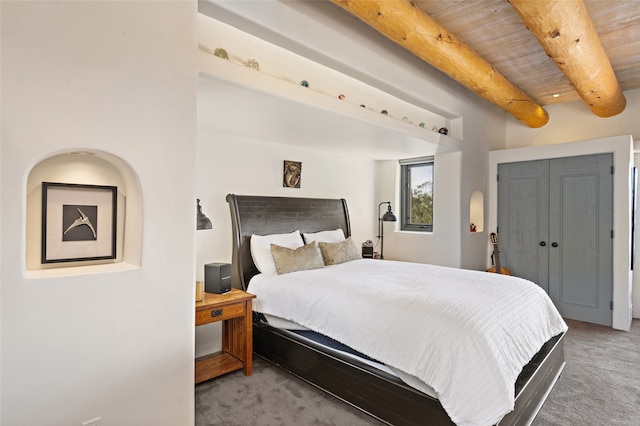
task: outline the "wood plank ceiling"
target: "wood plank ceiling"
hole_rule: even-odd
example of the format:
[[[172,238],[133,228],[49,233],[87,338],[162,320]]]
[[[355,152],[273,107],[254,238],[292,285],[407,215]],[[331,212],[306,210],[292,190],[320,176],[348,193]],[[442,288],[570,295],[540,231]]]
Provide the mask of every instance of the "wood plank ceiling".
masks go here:
[[[581,98],[573,85],[552,59],[548,56],[543,47],[528,29],[516,10],[507,0],[413,0],[412,4],[423,11],[488,62],[508,80],[541,106],[572,101]],[[640,0],[583,0],[622,91],[640,88]],[[340,0],[331,0],[340,5]],[[616,115],[619,111],[608,115]]]

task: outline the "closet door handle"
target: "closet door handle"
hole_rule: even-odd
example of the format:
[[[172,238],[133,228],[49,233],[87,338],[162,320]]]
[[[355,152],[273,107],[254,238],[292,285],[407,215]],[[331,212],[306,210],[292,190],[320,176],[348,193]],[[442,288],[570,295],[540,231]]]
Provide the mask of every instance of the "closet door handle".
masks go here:
[[[540,246],[544,247],[548,244],[544,241],[541,241],[539,244]]]
[[[556,247],[558,247],[558,243],[556,242],[554,242],[550,245],[555,248]]]

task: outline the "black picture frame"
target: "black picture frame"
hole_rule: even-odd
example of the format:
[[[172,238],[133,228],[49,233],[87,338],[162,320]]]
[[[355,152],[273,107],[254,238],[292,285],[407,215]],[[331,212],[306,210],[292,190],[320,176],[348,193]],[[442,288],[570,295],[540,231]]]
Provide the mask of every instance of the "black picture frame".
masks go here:
[[[41,264],[68,262],[116,259],[117,211],[117,187],[95,185],[42,182],[42,237]]]

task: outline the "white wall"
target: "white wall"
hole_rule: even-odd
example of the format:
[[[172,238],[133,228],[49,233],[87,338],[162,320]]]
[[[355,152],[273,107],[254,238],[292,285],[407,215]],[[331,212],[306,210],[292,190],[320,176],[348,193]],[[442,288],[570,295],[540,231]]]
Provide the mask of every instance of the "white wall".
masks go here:
[[[640,207],[640,197],[637,192],[640,187],[638,184],[638,180],[636,177],[636,188],[635,233],[635,239],[633,271],[632,301],[633,305],[633,318],[640,318],[640,251],[640,231],[638,228],[638,224],[640,224],[638,210]],[[634,163],[637,168],[640,164],[640,153],[634,153]]]
[[[354,240],[359,244],[368,239],[374,240],[377,202],[374,198],[372,189],[375,169],[373,160],[339,155],[282,145],[266,141],[251,140],[227,135],[200,132],[198,138],[198,160],[197,193],[205,214],[212,220],[213,230],[197,231],[197,279],[204,279],[204,264],[214,262],[231,262],[232,234],[229,206],[225,199],[227,194],[282,196],[319,198],[345,198],[348,206]],[[218,323],[196,328],[196,355],[200,356],[220,349],[220,328]],[[301,188],[284,188],[282,182],[283,160],[302,161]],[[234,106],[231,99],[229,107],[242,107]]]
[[[487,202],[489,193],[488,164],[489,151],[491,147],[501,147],[504,140],[504,114],[486,106],[476,97],[470,96],[467,104],[459,110],[464,118],[463,131],[465,135],[462,152],[438,155],[435,159],[434,180],[434,228],[432,233],[424,233],[400,231],[400,223],[385,228],[385,258],[437,264],[470,269],[485,270],[488,257],[487,246],[490,231],[485,222],[483,232],[470,233],[470,201],[475,190],[484,194],[484,218],[489,217],[489,206]],[[387,199],[395,200],[394,205],[399,206],[399,167],[396,161],[378,169],[378,181],[382,182],[376,190],[380,200]],[[391,227],[396,232],[387,232]]]
[[[0,243],[0,333],[2,330],[2,288],[3,276],[2,272],[3,268],[3,245]],[[3,346],[2,339],[0,334],[0,413],[2,412],[3,401],[2,382],[2,367],[3,363],[2,350]],[[4,133],[4,120],[0,118],[0,164],[3,164],[3,156],[2,141]],[[0,168],[0,224],[4,222],[2,203],[3,185],[2,173]],[[2,76],[1,56],[2,39],[0,38],[0,100],[1,98]],[[0,37],[2,33],[2,7],[0,7]],[[0,226],[0,241],[4,241],[2,226]],[[2,117],[2,102],[0,102],[0,117]],[[2,418],[0,414],[0,426],[2,424]]]
[[[488,222],[492,180],[489,165],[489,150],[554,144],[617,135],[632,135],[635,140],[640,139],[640,90],[626,91],[627,109],[620,115],[606,119],[595,117],[582,101],[547,106],[550,122],[540,129],[531,129],[486,102],[407,52],[397,49],[395,45],[347,13],[336,13],[336,7],[328,2],[261,2],[239,1],[231,2],[212,0],[199,4],[202,12],[273,43],[310,58],[416,104],[421,105],[444,116],[462,117],[463,152],[440,157],[441,168],[437,166],[435,188],[437,193],[434,234],[394,232],[399,224],[385,226],[385,257],[437,263],[482,270],[488,262],[488,233],[492,231],[488,223],[484,224],[485,233],[469,233],[469,201],[475,189],[485,195],[484,217]],[[391,162],[381,162],[376,167],[375,200],[392,200],[396,209],[398,198],[397,186],[398,166]]]
[[[486,262],[488,233],[469,233],[469,203],[473,192],[477,190],[488,195],[487,169],[489,150],[505,148],[505,113],[408,52],[403,50],[368,26],[329,2],[282,2],[220,1],[212,0],[198,5],[203,13],[358,79],[407,101],[449,118],[463,117],[456,132],[463,141],[462,153],[443,155],[436,159],[435,194],[434,234],[397,232],[400,223],[385,225],[385,258],[411,260],[477,269],[483,268]],[[397,163],[383,161],[377,166],[374,201],[392,201],[394,210],[398,208],[398,172]],[[372,233],[376,233],[377,212],[374,221]],[[225,47],[224,40],[220,40],[219,45]],[[484,217],[488,216],[487,204]]]
[[[457,267],[461,265],[461,251],[454,249],[461,240],[463,233],[459,225],[463,214],[461,210],[461,171],[460,166],[463,153],[437,155],[434,162],[434,219],[434,231],[429,233],[400,231],[401,225],[400,221],[393,223],[384,223],[384,258],[390,260],[399,260],[423,263],[429,263]],[[377,170],[377,193],[386,195],[379,196],[381,201],[391,201],[399,216],[400,196],[399,190],[400,184],[400,168],[397,161],[384,161],[379,164]]]
[[[581,100],[546,107],[550,116],[550,122],[545,126],[538,129],[530,129],[510,117],[507,121],[507,148],[514,148],[530,146],[540,146],[619,135],[630,135],[635,142],[635,151],[639,151],[640,131],[640,89],[623,92],[627,101],[627,105],[624,111],[616,116],[608,118],[602,118],[595,116]],[[633,273],[633,297],[635,301],[633,309],[633,316],[640,319],[640,274]]]
[[[615,170],[614,179],[614,212],[613,223],[615,234],[613,245],[613,327],[622,330],[629,330],[632,318],[631,307],[632,275],[630,268],[630,245],[631,201],[630,172],[633,162],[632,150],[633,142],[629,135],[596,139],[571,143],[557,144],[493,151],[490,157],[491,194],[490,203],[489,225],[490,229],[496,229],[497,223],[497,170],[498,164],[525,161],[602,153],[613,153]]]
[[[623,112],[613,117],[607,118],[601,118],[593,114],[587,106],[581,100],[560,104],[546,106],[550,118],[548,124],[538,129],[530,129],[511,117],[507,119],[506,135],[506,148],[513,148],[553,144],[584,140],[620,135],[632,135],[634,141],[640,140],[640,93],[639,89],[624,92],[627,102],[627,106]]]
[[[0,150],[0,234],[1,396],[0,424],[70,425],[101,416],[103,425],[172,425],[193,423],[193,316],[194,282],[205,262],[230,260],[230,222],[224,195],[229,192],[338,197],[348,198],[356,242],[375,237],[377,202],[396,199],[397,166],[273,144],[208,134],[196,136],[195,2],[41,2],[1,1],[2,135]],[[508,146],[554,143],[582,138],[582,132],[638,135],[635,105],[633,118],[597,120],[585,127],[585,118],[570,105],[550,109],[552,122],[540,130],[528,129],[408,53],[403,52],[344,12],[336,18],[327,12],[336,6],[323,2],[221,2],[233,11],[219,15],[301,50],[335,68],[417,104],[428,106],[441,115],[462,116],[463,153],[447,155],[437,165],[437,230],[432,236],[388,232],[385,250],[387,257],[418,256],[423,261],[481,268],[487,260],[486,235],[468,233],[468,202],[473,190],[489,193],[488,150],[505,148],[505,121]],[[32,166],[53,153],[84,147],[107,152],[125,161],[138,176],[142,198],[141,267],[130,270],[62,277],[26,278],[26,181]],[[286,159],[303,161],[303,186],[299,191],[280,187],[281,162]],[[215,225],[212,231],[193,232],[196,194]],[[638,91],[628,95],[629,104],[638,104]]]
[[[358,243],[368,239],[376,240],[379,201],[390,201],[398,213],[399,166],[397,160],[374,161],[379,153],[367,148],[369,135],[365,132],[357,139],[351,131],[345,141],[333,140],[314,149],[309,149],[307,130],[294,122],[287,126],[287,109],[280,111],[282,118],[266,125],[289,130],[296,138],[287,135],[286,140],[256,140],[238,136],[224,123],[219,123],[215,109],[224,105],[226,115],[235,110],[233,118],[237,126],[256,126],[266,135],[278,133],[264,127],[264,120],[246,113],[244,101],[219,90],[211,91],[203,84],[199,94],[199,113],[198,194],[206,214],[214,217],[214,230],[197,233],[198,251],[197,269],[198,279],[202,279],[204,264],[216,261],[230,262],[231,256],[231,227],[228,207],[224,199],[227,193],[346,198],[349,206],[354,238]],[[385,258],[476,268],[485,268],[487,233],[469,233],[469,203],[472,193],[477,190],[487,194],[486,163],[490,146],[504,147],[505,114],[454,83],[452,93],[443,92],[447,83],[423,72],[424,63],[416,63],[412,55],[388,58],[391,70],[379,76],[402,88],[406,79],[405,90],[422,92],[420,105],[437,100],[439,114],[447,104],[452,107],[444,116],[464,115],[464,120],[458,120],[457,134],[465,136],[463,152],[437,155],[435,171],[435,216],[437,223],[435,233],[418,233],[396,232],[400,224],[385,224]],[[225,47],[232,57],[256,57],[261,64],[261,71],[274,76],[292,71],[276,69],[276,64],[282,67],[291,61],[299,66],[304,62],[212,19],[200,17],[202,43],[210,50],[218,46]],[[201,356],[220,349],[220,325],[213,324],[196,329],[196,355]],[[298,190],[282,187],[282,160],[303,161],[302,188]],[[353,50],[349,59],[358,61],[366,48],[381,54],[378,42],[364,41],[365,45],[344,41],[340,45],[339,51]],[[271,3],[252,6],[243,13],[273,8],[283,8],[282,13],[292,12],[288,5]],[[317,34],[305,25],[304,39],[313,44],[331,35]],[[357,143],[364,148],[356,154],[346,143]],[[291,19],[285,30],[293,30],[301,20]],[[224,3],[228,7],[247,6],[246,2]],[[216,96],[217,106],[211,109],[210,96]],[[281,102],[269,102],[269,108],[279,108]],[[211,72],[215,77],[215,68],[206,68],[207,78]],[[377,68],[365,67],[367,72],[376,72]],[[283,57],[279,61],[273,61],[277,54]],[[226,40],[234,33],[233,42]],[[377,81],[378,87],[388,84]],[[238,127],[238,134],[246,131]]]
[[[193,425],[193,376],[195,248],[195,163],[196,147],[195,2],[21,2],[1,1],[2,138],[0,147],[1,283],[1,425],[75,425],[100,416],[102,425]],[[125,161],[138,176],[142,199],[141,266],[125,270],[65,276],[28,278],[25,265],[27,178],[32,167],[51,154],[81,148],[106,152]]]

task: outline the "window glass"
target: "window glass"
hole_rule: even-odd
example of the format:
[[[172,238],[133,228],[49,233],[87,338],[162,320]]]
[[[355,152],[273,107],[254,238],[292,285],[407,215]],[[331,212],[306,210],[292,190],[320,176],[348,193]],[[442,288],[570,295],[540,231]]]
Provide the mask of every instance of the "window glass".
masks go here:
[[[403,230],[426,231],[428,232],[433,230],[433,169],[434,167],[433,158],[417,160],[405,160],[401,161],[402,185],[401,194],[402,200],[401,213],[402,219],[401,226]]]

